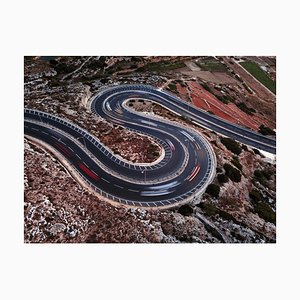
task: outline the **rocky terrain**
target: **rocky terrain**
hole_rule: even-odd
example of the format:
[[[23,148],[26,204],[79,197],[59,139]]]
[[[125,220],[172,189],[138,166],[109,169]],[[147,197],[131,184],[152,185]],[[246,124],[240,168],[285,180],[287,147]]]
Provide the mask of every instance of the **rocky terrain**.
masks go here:
[[[206,193],[192,204],[168,211],[150,212],[140,209],[131,209],[112,206],[93,195],[79,185],[52,155],[25,139],[24,216],[25,220],[24,237],[25,242],[196,242],[204,243],[223,242],[234,242],[259,243],[276,241],[276,158],[270,159],[256,150],[223,138],[214,133],[190,124],[188,120],[176,116],[159,106],[148,103],[142,106],[132,102],[132,108],[142,111],[147,111],[158,116],[193,127],[206,137],[211,143],[216,153],[217,161],[217,174],[212,184],[207,188]],[[233,75],[230,63],[225,63],[230,58],[218,58],[211,60],[219,69],[215,71],[204,71],[203,58],[177,57],[49,57],[45,58],[27,57],[25,63],[24,98],[26,107],[39,109],[68,119],[91,132],[116,153],[133,162],[151,162],[157,158],[152,155],[154,147],[159,147],[146,137],[137,135],[125,129],[94,117],[86,108],[87,100],[97,91],[107,85],[123,83],[143,83],[162,87],[180,96],[183,100],[188,101],[210,112],[259,131],[263,128],[268,128],[267,134],[275,134],[275,98],[262,99],[259,89],[252,89],[246,82],[239,80],[237,70]],[[215,60],[225,64],[223,70]],[[274,66],[271,70],[274,79]]]

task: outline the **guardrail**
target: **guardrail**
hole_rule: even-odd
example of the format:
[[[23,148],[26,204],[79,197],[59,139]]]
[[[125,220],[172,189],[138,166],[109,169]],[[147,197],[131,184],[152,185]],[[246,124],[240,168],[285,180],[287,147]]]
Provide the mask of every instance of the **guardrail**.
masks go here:
[[[115,202],[127,205],[141,207],[167,207],[177,205],[186,201],[190,201],[203,192],[203,191],[213,178],[215,174],[215,170],[213,167],[217,161],[213,150],[207,140],[197,132],[185,126],[181,126],[186,130],[198,136],[198,139],[201,143],[207,153],[209,158],[207,171],[201,181],[191,190],[181,195],[168,200],[152,201],[151,202],[133,201],[115,196],[100,189],[92,183],[75,168],[71,170],[76,173],[90,188],[104,197]],[[106,147],[97,139],[85,130],[70,122],[50,114],[31,109],[25,109],[25,112],[30,114],[42,116],[46,118],[49,118],[71,128],[79,133],[102,152],[107,151],[113,156],[116,157],[110,149]],[[130,90],[132,86],[134,87],[134,90],[140,89],[146,91],[150,89],[153,90],[157,90],[156,88],[146,85],[130,85],[120,88],[119,86],[106,89],[97,94],[92,102],[90,102],[90,107],[92,112],[102,119],[96,112],[93,106],[96,98],[101,94],[110,92],[116,89],[120,90]],[[92,157],[103,170],[111,174],[113,172],[104,166],[90,153],[88,149],[84,148],[82,144],[72,136],[55,127],[57,131],[69,138],[79,146]],[[186,149],[184,146],[183,148],[186,154],[184,163],[187,163],[189,157]],[[120,177],[122,174],[116,174],[116,176],[129,182],[128,177]],[[140,134],[145,135],[145,134],[137,130],[129,129]],[[130,182],[145,184],[145,181],[138,182],[135,180]],[[163,182],[169,180],[164,178],[164,181],[156,181],[152,183],[155,183]],[[151,137],[156,141],[163,142],[155,137]],[[166,121],[174,125],[178,126],[178,123],[174,124],[174,122]],[[41,118],[42,124],[47,127],[47,123],[43,122]],[[163,121],[156,117],[161,122]],[[174,177],[178,176],[177,173]],[[115,159],[120,161],[118,158]]]
[[[115,162],[122,166],[121,162],[130,166],[136,170],[137,169],[142,171],[146,169],[151,170],[151,169],[146,167],[152,164],[138,163],[133,163],[121,158],[114,154],[114,153],[111,149],[107,147],[102,143],[95,137],[85,130],[69,121],[63,119],[47,113],[32,109],[25,108],[24,111],[31,114],[40,116],[45,117],[58,122],[76,131],[81,134],[83,138],[85,138],[101,151],[103,153],[106,151],[116,158]],[[148,136],[161,146],[165,151],[164,142],[156,137],[149,134],[144,134],[143,132],[133,129],[128,129],[142,136]],[[43,124],[44,122],[40,119]],[[106,119],[100,118],[104,120]]]
[[[124,176],[121,174],[113,171],[112,169],[108,168],[100,161],[86,148],[75,138],[67,133],[56,127],[54,127],[55,130],[72,141],[73,142],[85,152],[95,161],[97,165],[107,173],[111,174],[118,178],[128,182],[141,184],[145,184],[145,180],[131,179],[130,177]],[[35,123],[39,125],[42,125],[48,128],[53,129],[53,126],[50,125],[46,123],[30,119],[30,121],[28,120],[26,121],[33,123]],[[165,177],[161,179],[157,178],[156,180],[148,180],[147,183],[149,184],[153,184],[162,183],[168,180]],[[143,169],[139,171],[145,171],[145,169]]]
[[[198,141],[201,143],[209,157],[212,159],[210,160],[209,161],[209,167],[207,173],[204,177],[204,179],[208,173],[206,184],[202,185],[197,192],[196,192],[190,197],[193,198],[199,195],[200,195],[210,182],[211,182],[215,175],[215,169],[211,166],[216,164],[216,158],[215,153],[207,139],[198,132],[180,123],[174,121],[168,120],[162,117],[151,115],[151,117],[150,118],[158,121],[172,125],[178,126],[179,125],[180,127],[194,135],[198,136]],[[145,115],[145,113],[136,111],[133,108],[129,108],[126,104],[127,100],[122,103],[123,110],[124,109],[133,113],[136,114],[143,116]],[[187,152],[185,147],[183,147],[185,151],[186,152]],[[153,103],[154,101],[149,100]]]

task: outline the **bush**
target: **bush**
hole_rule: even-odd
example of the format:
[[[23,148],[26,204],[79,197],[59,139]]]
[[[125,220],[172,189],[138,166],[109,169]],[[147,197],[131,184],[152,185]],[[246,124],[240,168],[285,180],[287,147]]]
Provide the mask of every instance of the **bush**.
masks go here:
[[[169,89],[174,92],[177,92],[176,84],[172,83],[171,82],[168,86]]]
[[[239,224],[240,222],[238,221],[231,215],[225,211],[221,210],[211,203],[207,203],[201,202],[199,205],[199,206],[205,214],[205,215],[209,216],[213,216],[218,215],[222,218],[226,220],[232,221],[235,223]]]
[[[254,148],[253,150],[254,154],[259,154],[260,156],[260,151],[259,150]]]
[[[254,190],[251,190],[249,194],[250,198],[255,202],[253,203],[259,203],[257,202],[263,201],[263,197],[261,193],[256,189],[252,189]]]
[[[270,128],[262,124],[261,126],[260,124],[259,130],[258,132],[264,135],[275,135],[275,132]]]
[[[227,97],[216,95],[216,98],[220,101],[225,104],[228,104],[230,102],[225,98]]]
[[[216,170],[217,173],[222,173],[223,171],[224,170],[220,167],[217,167]]]
[[[242,149],[246,151],[248,151],[248,147],[246,145],[242,145]]]
[[[241,180],[241,174],[239,170],[229,164],[224,164],[224,167],[226,176],[228,176],[232,181],[236,182],[240,182]]]
[[[178,210],[178,214],[179,213],[185,216],[189,216],[193,214],[193,208],[191,206],[187,205],[185,205],[181,206]]]
[[[239,158],[237,156],[233,156],[232,160],[231,161],[232,164],[241,171],[242,171],[242,167],[243,168],[239,161]]]
[[[204,89],[211,93],[212,93],[212,91],[208,85],[204,83],[201,84]]]
[[[221,184],[225,183],[229,181],[229,178],[224,174],[219,174],[217,177],[219,183]]]
[[[68,65],[65,63],[59,63],[53,66],[55,70],[58,74],[63,74],[70,73],[76,70],[76,67],[72,65]]]
[[[199,206],[203,211],[206,215],[211,216],[216,215],[218,212],[219,211],[217,207],[210,203],[206,203],[202,202],[199,205]]]
[[[276,214],[269,205],[265,202],[264,201],[262,194],[256,189],[255,189],[251,191],[250,191],[249,195],[252,201],[253,206],[254,208],[254,212],[256,213],[262,218],[266,221],[271,222],[275,224],[276,220]]]
[[[256,110],[255,109],[248,107],[245,103],[241,102],[237,104],[236,104],[239,109],[243,111],[249,115],[254,115],[252,114],[256,112]]]
[[[229,150],[233,153],[237,155],[239,155],[242,151],[238,143],[234,140],[230,138],[226,138],[222,137],[221,140],[222,144]]]
[[[225,104],[228,104],[230,102],[234,102],[234,101],[230,96],[226,95],[218,96],[220,95],[215,95],[217,98],[219,100]]]
[[[242,82],[243,87],[251,94],[253,94],[252,90],[251,90],[245,82]]]
[[[268,172],[264,170],[255,170],[253,176],[254,174],[253,179],[254,181],[258,181],[261,184],[265,186],[266,182],[271,179],[271,174]]]
[[[219,195],[220,189],[219,185],[213,184],[209,184],[211,185],[207,185],[209,186],[207,187],[205,192],[214,197],[218,197]]]
[[[254,209],[255,213],[256,213],[262,218],[266,221],[270,222],[274,224],[276,223],[276,214],[268,204],[264,202],[260,201],[260,202],[254,204]]]

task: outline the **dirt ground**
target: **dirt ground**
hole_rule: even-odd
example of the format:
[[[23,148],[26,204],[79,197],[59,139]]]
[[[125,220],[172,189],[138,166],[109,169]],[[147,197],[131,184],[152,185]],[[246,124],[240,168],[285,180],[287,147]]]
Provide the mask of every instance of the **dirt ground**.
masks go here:
[[[237,81],[236,80],[227,74],[223,72],[219,72],[201,71],[186,71],[184,70],[180,72],[183,74],[192,77],[197,77],[201,79],[206,81],[210,81],[219,84],[229,84],[234,83]]]
[[[265,87],[256,80],[248,72],[232,59],[228,58],[229,57],[224,57],[224,62],[226,62],[234,71],[240,75],[243,79],[251,88],[253,90],[257,93],[257,96],[267,102],[275,103],[275,100],[276,96]]]

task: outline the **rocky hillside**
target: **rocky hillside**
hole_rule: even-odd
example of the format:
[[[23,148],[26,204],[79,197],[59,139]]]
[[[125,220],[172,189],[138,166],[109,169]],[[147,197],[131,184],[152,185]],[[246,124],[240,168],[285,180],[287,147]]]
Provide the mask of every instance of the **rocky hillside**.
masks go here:
[[[207,189],[204,195],[192,204],[168,211],[150,212],[140,209],[131,209],[112,206],[81,187],[52,155],[25,139],[24,217],[25,221],[24,234],[25,242],[141,242],[189,242],[212,243],[227,242],[242,243],[276,242],[276,160],[267,158],[260,152],[193,125],[187,120],[176,116],[159,106],[148,104],[134,109],[149,112],[158,116],[193,127],[206,137],[211,143],[216,153],[217,161],[217,172],[213,182]],[[89,97],[104,86],[122,83],[145,83],[165,88],[196,105],[196,101],[208,104],[212,113],[224,113],[226,105],[235,110],[235,116],[240,116],[240,122],[252,120],[254,129],[259,130],[262,124],[273,129],[275,122],[274,115],[275,107],[268,116],[253,109],[252,98],[259,102],[260,95],[237,94],[239,90],[243,93],[249,93],[244,86],[237,83],[230,95],[232,102],[220,97],[236,82],[228,74],[223,76],[221,80],[231,82],[222,84],[203,80],[201,70],[192,75],[188,73],[187,67],[196,69],[195,65],[186,63],[196,59],[188,57],[135,57],[58,57],[52,58],[26,57],[25,62],[25,75],[24,91],[25,107],[39,109],[66,118],[91,132],[116,153],[133,162],[149,162],[156,159],[153,155],[153,147],[159,147],[146,137],[136,135],[125,129],[96,118],[86,110],[86,104]],[[271,102],[262,104],[266,111]],[[219,78],[212,72],[209,78]],[[253,118],[247,118],[247,114],[252,114]],[[246,96],[247,102],[241,102]]]

